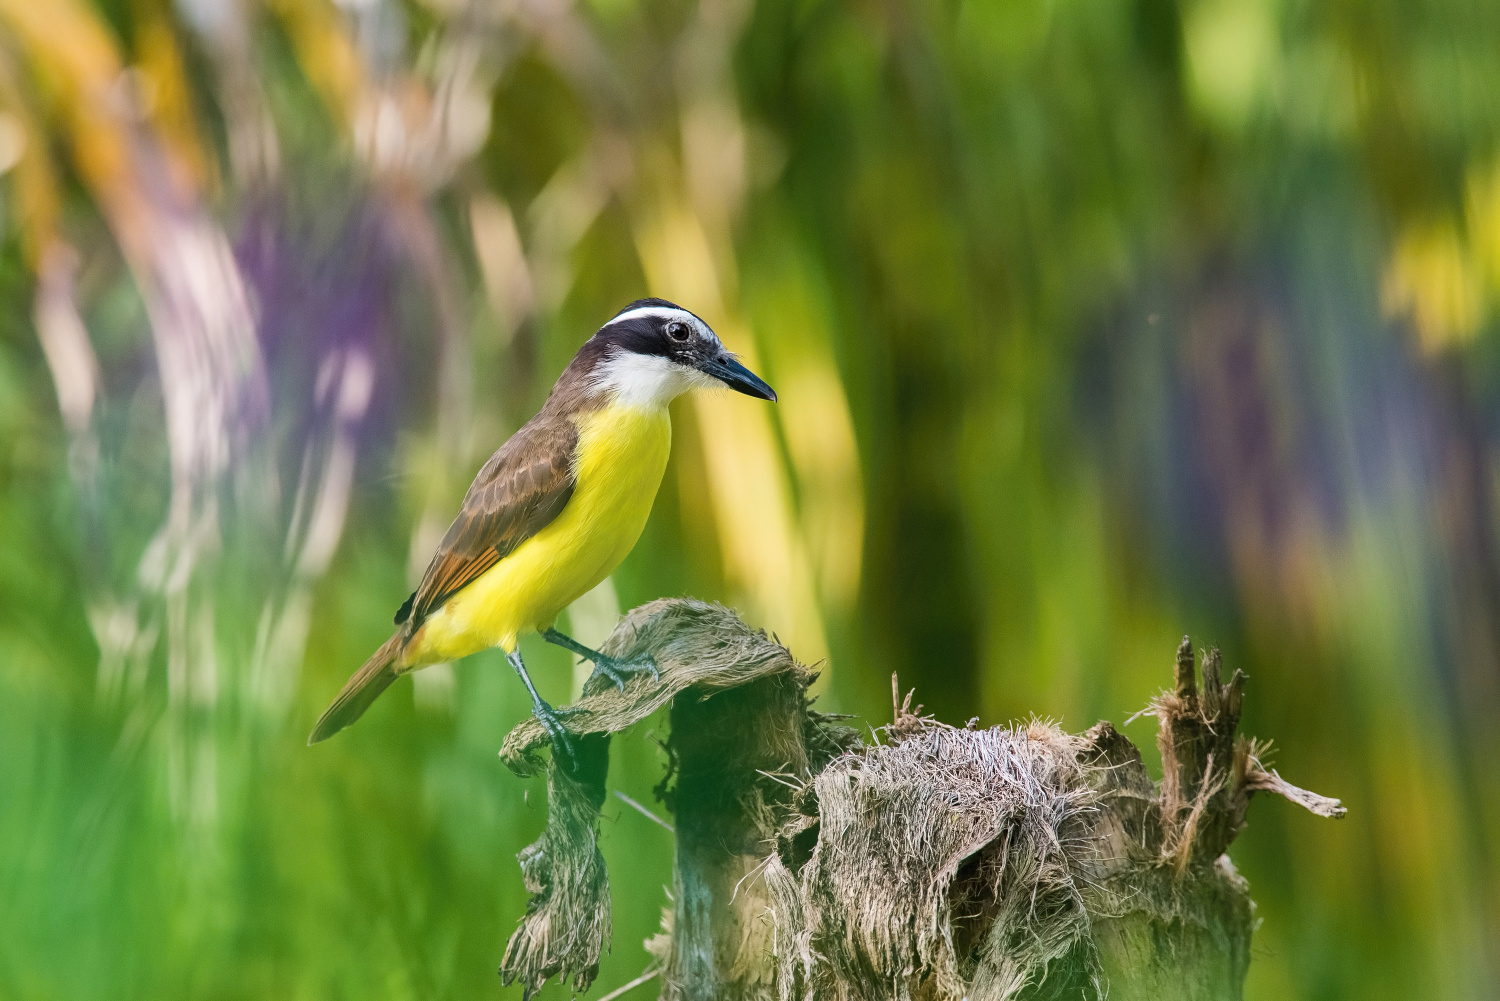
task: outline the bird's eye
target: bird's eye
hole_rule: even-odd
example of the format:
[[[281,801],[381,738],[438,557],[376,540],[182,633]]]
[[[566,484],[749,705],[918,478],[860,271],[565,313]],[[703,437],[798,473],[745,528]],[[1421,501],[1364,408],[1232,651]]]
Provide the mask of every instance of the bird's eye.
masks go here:
[[[689,338],[689,329],[685,323],[678,321],[673,321],[666,326],[666,331],[668,335],[672,340],[680,342],[686,342]]]

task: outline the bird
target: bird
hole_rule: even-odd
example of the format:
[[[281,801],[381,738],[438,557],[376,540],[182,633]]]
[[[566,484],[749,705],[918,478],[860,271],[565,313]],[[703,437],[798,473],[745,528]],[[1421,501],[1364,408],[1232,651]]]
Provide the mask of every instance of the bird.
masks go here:
[[[609,576],[632,550],[645,526],[667,464],[671,446],[670,402],[690,390],[726,388],[773,403],[777,393],[729,352],[708,324],[692,312],[661,298],[645,298],[629,303],[592,334],[561,373],[541,410],[501,445],[479,471],[416,589],[394,615],[395,631],[351,677],[317,721],[307,742],[314,745],[350,726],[400,675],[498,646],[530,694],[533,713],[549,734],[555,755],[574,756],[563,716],[540,696],[522,660],[517,638],[530,630],[592,662],[595,671],[622,688],[630,676],[643,671],[657,675],[652,659],[620,660],[587,647],[553,628],[558,613]]]

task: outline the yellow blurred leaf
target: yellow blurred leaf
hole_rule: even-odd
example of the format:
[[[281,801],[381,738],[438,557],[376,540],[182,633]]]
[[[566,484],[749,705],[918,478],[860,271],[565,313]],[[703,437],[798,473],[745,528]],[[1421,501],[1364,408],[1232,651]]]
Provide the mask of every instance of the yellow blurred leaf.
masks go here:
[[[1430,354],[1471,340],[1479,327],[1485,298],[1479,274],[1453,223],[1446,222],[1411,224],[1399,236],[1383,276],[1382,305],[1388,315],[1411,317],[1422,349]]]
[[[303,72],[340,123],[347,127],[355,120],[365,88],[364,69],[349,24],[340,12],[325,0],[269,0],[268,6],[282,20]]]
[[[189,83],[176,33],[165,4],[142,0],[137,20],[135,45],[138,56],[138,73],[150,85],[151,96],[146,111],[158,135],[173,155],[170,161],[183,176],[173,179],[195,191],[201,190],[209,183],[212,169],[196,127]]]

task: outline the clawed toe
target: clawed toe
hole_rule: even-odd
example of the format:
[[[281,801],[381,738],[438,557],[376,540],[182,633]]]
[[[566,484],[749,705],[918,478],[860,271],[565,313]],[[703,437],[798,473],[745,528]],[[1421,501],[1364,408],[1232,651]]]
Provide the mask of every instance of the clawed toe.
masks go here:
[[[660,681],[660,673],[652,657],[648,655],[632,660],[611,657],[586,646],[552,628],[547,628],[542,635],[546,641],[563,647],[594,664],[593,675],[603,675],[623,691],[628,676],[645,671],[650,673],[654,681]]]
[[[624,689],[626,680],[632,675],[644,672],[649,673],[654,681],[660,682],[660,673],[653,659],[649,657],[639,660],[628,661],[602,656],[594,660],[594,674],[602,675],[614,683],[620,690]]]
[[[576,714],[582,710],[574,708],[555,709],[544,701],[540,701],[533,707],[533,713],[548,734],[553,748],[554,757],[565,762],[568,770],[572,771],[576,768],[577,758],[571,734],[561,720]]]

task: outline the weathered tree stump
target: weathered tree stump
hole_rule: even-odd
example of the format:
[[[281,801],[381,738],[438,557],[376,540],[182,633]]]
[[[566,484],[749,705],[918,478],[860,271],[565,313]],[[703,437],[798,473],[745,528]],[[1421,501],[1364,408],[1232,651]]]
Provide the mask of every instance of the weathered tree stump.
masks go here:
[[[520,857],[532,903],[506,948],[500,974],[532,991],[556,975],[586,990],[609,938],[608,883],[597,845],[597,815],[604,796],[608,737],[671,702],[671,766],[662,797],[676,819],[677,854],[673,911],[657,946],[663,999],[931,999],[1238,999],[1248,964],[1254,904],[1224,851],[1244,826],[1248,800],[1256,790],[1274,791],[1325,817],[1343,816],[1339,803],[1293,787],[1261,763],[1262,744],[1236,734],[1245,686],[1242,673],[1222,684],[1217,650],[1205,655],[1200,689],[1188,640],[1177,649],[1175,685],[1144,710],[1158,718],[1164,780],[1152,782],[1135,747],[1106,721],[1077,736],[1040,722],[981,730],[944,726],[901,703],[877,744],[809,706],[805,692],[814,676],[784,649],[722,607],[689,600],[657,601],[630,612],[604,646],[607,654],[656,658],[660,680],[638,675],[621,691],[602,679],[592,680],[568,725],[581,738],[577,770],[550,764],[548,827]],[[547,735],[529,719],[509,734],[500,755],[522,774],[535,770]]]

